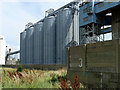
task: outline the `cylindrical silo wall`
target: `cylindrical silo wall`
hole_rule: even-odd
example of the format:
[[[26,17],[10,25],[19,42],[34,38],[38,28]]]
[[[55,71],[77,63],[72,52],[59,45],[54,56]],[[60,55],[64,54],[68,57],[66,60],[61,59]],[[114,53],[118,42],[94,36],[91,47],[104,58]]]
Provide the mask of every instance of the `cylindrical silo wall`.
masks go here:
[[[33,53],[34,47],[33,46],[34,40],[33,42],[34,38],[33,34],[34,28],[32,26],[30,29],[29,27],[26,31],[26,64],[33,64],[33,60],[34,52]]]
[[[43,57],[44,55],[43,60],[44,58],[44,64],[55,64],[55,17],[53,16],[49,16],[51,17],[47,17],[44,19],[43,26],[43,31],[44,29],[43,33],[43,37],[44,41],[43,44],[44,46],[43,45],[44,50],[43,53],[44,53]]]
[[[22,32],[20,34],[20,64],[25,64],[26,63],[25,59],[26,61],[26,31]]]
[[[59,64],[65,64],[66,58],[66,48],[68,45],[70,41],[71,43],[72,37],[72,31],[69,31],[73,29],[70,29],[72,20],[72,13],[70,9],[65,9],[60,11],[59,11],[57,15],[56,24],[56,49],[57,47],[56,54],[56,63]],[[71,35],[71,37],[68,36]]]
[[[79,17],[78,13],[75,12],[74,16],[73,13],[71,9],[67,8],[64,9],[58,12],[56,22],[57,22],[56,25],[56,49],[57,47],[56,52],[56,63],[59,64],[66,64],[66,48],[72,45],[73,45],[73,41],[76,45],[78,43],[79,45],[79,23],[78,19],[79,21]]]
[[[43,49],[42,43],[43,45],[43,40],[42,33],[43,35],[42,30],[43,23],[41,22],[37,24],[34,26],[34,64],[42,64],[43,62],[42,58],[43,60],[42,56],[43,57],[42,53]]]

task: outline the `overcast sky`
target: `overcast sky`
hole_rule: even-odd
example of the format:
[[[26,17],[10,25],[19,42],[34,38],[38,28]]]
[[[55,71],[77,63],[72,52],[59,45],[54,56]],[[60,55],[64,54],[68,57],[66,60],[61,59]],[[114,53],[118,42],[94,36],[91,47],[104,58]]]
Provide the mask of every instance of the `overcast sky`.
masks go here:
[[[30,22],[34,23],[38,21],[43,18],[44,18],[45,14],[45,11],[51,8],[56,9],[57,9],[73,0],[0,0],[0,35],[4,35],[6,38],[6,44],[7,46],[12,48],[12,51],[19,50],[20,44],[20,31],[21,33],[24,29],[26,24]]]

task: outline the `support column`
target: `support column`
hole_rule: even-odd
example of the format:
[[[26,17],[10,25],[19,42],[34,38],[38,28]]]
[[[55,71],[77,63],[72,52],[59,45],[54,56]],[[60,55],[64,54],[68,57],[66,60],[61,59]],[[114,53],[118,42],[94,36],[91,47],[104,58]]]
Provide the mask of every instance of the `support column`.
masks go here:
[[[120,38],[120,14],[119,10],[114,10],[112,13],[112,37],[113,39],[117,39]]]
[[[118,55],[117,63],[117,67],[116,65],[118,76],[118,84],[117,82],[118,86],[117,84],[118,88],[120,88],[120,38],[119,40],[120,36],[120,15],[119,8],[115,10],[112,12],[112,39],[114,40],[115,39],[119,39],[118,44],[118,52],[117,57]]]

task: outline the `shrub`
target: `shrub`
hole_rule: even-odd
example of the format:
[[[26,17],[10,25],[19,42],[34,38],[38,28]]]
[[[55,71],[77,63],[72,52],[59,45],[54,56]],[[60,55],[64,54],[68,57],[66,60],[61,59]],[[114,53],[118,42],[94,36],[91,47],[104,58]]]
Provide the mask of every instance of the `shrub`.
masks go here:
[[[17,69],[18,72],[22,72],[23,71],[23,67],[21,66],[20,65]]]
[[[66,89],[67,90],[71,90],[70,87],[74,88],[73,89],[73,90],[80,89],[80,85],[78,75],[75,76],[75,81],[74,79],[73,84],[71,83],[70,85],[68,84],[66,78],[64,81],[61,75],[60,77],[61,85],[61,89],[59,90],[63,89],[62,90]]]
[[[65,75],[61,75],[63,76],[56,74],[54,74],[54,73],[50,75],[50,78],[49,82],[50,82],[54,85],[55,82],[61,82],[60,79],[61,76],[63,80],[67,80],[67,76]]]

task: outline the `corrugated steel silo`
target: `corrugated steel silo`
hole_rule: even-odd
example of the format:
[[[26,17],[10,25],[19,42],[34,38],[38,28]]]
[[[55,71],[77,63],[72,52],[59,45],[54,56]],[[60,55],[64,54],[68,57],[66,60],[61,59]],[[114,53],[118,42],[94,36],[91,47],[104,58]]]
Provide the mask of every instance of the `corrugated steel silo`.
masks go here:
[[[34,26],[34,64],[42,64],[43,62],[42,58],[43,60],[42,56],[43,57],[42,53],[43,49],[43,45],[42,47],[43,43],[43,39],[42,34],[43,36],[42,29],[43,23],[42,22],[38,23]]]
[[[43,60],[44,58],[44,64],[55,64],[55,17],[53,16],[49,16],[51,17],[47,17],[44,19],[43,26],[43,31],[44,29],[43,33],[43,37],[44,43],[43,42],[44,47],[43,45],[44,51],[43,50],[44,55]]]
[[[56,46],[57,49],[56,54],[57,64],[62,64],[65,62],[62,62],[66,60],[66,54],[65,51],[66,53],[65,46],[66,48],[68,41],[67,43],[68,38],[70,43],[70,37],[68,37],[68,33],[71,34],[69,33],[73,33],[69,31],[70,25],[71,27],[72,17],[72,13],[70,9],[64,9],[60,11],[59,11],[57,15],[56,24],[57,25],[56,28],[56,44],[57,48]],[[71,38],[72,40],[72,35]]]
[[[20,33],[20,64],[25,64],[26,62],[26,31],[24,31]]]
[[[79,23],[76,22],[80,19],[78,17],[78,13],[76,13],[76,11],[74,15],[72,9],[68,8],[66,8],[58,12],[56,22],[57,22],[56,25],[56,49],[57,47],[56,52],[56,60],[57,64],[66,64],[66,48],[70,46],[73,46],[74,44],[77,45],[79,44]]]
[[[33,39],[34,41],[34,37],[33,33],[34,29],[35,28],[31,27],[27,29],[26,32],[26,64],[33,64],[34,51],[33,53],[34,48],[33,43],[34,43]]]

